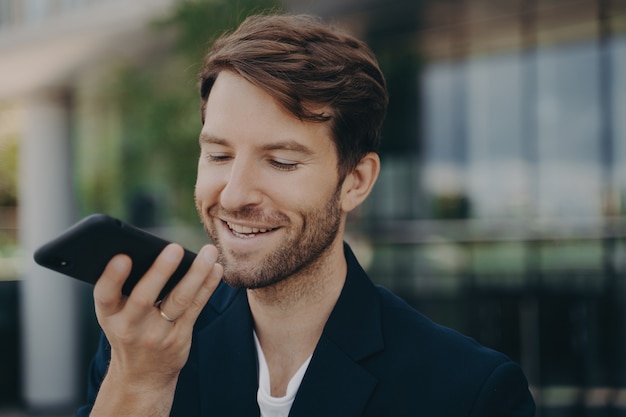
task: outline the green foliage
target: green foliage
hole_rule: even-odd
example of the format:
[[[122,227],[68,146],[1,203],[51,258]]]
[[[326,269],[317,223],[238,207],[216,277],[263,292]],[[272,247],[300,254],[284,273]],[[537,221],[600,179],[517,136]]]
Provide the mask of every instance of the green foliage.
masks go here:
[[[18,170],[17,166],[18,156],[18,144],[17,137],[12,135],[5,137],[0,140],[0,206],[15,206],[17,203],[17,174]]]
[[[220,35],[237,27],[248,15],[264,13],[280,9],[278,2],[273,0],[184,0],[179,2],[172,15],[156,22],[154,26],[158,29],[176,28],[178,34],[176,44],[176,51],[195,63],[200,60],[212,42]]]
[[[123,193],[128,201],[138,194],[156,195],[159,212],[189,221],[196,221],[193,197],[198,155],[197,137],[201,128],[199,107],[200,103],[197,87],[197,77],[203,57],[212,41],[224,32],[234,29],[246,16],[277,8],[276,2],[268,0],[240,0],[236,1],[220,0],[188,0],[178,2],[172,15],[154,23],[153,28],[157,34],[174,34],[172,44],[138,65],[124,67],[119,73],[112,91],[121,113],[123,138],[122,149]]]

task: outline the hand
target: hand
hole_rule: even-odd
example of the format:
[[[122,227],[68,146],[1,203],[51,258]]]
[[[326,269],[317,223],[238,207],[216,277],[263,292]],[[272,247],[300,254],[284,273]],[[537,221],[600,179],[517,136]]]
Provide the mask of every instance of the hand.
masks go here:
[[[98,320],[111,345],[111,360],[105,381],[107,385],[107,395],[115,395],[116,387],[127,392],[153,393],[161,398],[166,393],[173,396],[178,374],[188,359],[194,323],[218,284],[223,272],[222,266],[216,263],[217,251],[211,244],[203,247],[185,276],[158,306],[154,302],[161,290],[180,263],[184,252],[181,246],[171,243],[161,253],[148,271],[136,285],[129,297],[122,296],[122,287],[131,270],[131,259],[125,255],[117,255],[110,261],[94,288],[95,309]],[[98,400],[103,393],[101,388]]]

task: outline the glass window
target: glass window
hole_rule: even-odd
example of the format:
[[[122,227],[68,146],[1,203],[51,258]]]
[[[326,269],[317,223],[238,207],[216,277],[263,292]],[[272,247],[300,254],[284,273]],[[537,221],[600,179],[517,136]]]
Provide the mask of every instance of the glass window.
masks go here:
[[[626,204],[626,36],[622,36],[614,39],[611,44],[612,78],[611,92],[613,101],[612,106],[612,133],[615,140],[615,158],[614,162],[616,177],[616,182],[620,190],[622,207],[621,212],[622,215],[626,214],[626,210],[624,207]]]
[[[468,96],[467,100],[468,128],[468,187],[473,217],[502,216],[516,216],[524,214],[525,208],[529,203],[526,162],[524,160],[523,143],[525,130],[522,125],[522,109],[523,71],[521,55],[513,53],[474,58],[468,62]]]
[[[426,189],[433,199],[433,218],[463,217],[463,207],[466,196],[464,174],[467,155],[465,125],[466,112],[464,100],[465,94],[465,66],[453,61],[430,64],[424,70],[421,80],[424,163],[423,170],[423,182]]]
[[[542,48],[538,53],[538,105],[537,109],[539,164],[539,211],[541,215],[550,217],[566,215],[571,216],[602,216],[600,155],[599,80],[598,72],[599,56],[596,42],[581,43]]]

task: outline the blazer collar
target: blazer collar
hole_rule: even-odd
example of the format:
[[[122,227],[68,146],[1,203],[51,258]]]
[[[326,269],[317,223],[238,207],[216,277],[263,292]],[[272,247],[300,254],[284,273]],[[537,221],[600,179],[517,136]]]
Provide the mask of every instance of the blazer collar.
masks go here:
[[[349,246],[344,243],[344,251],[348,267],[346,281],[343,289],[325,327],[322,337],[330,340],[352,360],[359,361],[383,349],[383,339],[382,335],[380,305],[377,291],[367,275],[358,262]]]
[[[316,348],[291,410],[290,417],[325,416],[349,417],[361,415],[373,390],[377,383],[377,379],[358,363],[384,349],[381,325],[380,304],[375,288],[357,261],[349,246],[345,243],[344,250],[348,266],[347,279],[341,294],[331,314]]]
[[[348,245],[343,245],[348,266],[346,283],[325,327],[298,392],[290,413],[290,417],[326,416],[348,417],[360,415],[378,380],[361,366],[358,362],[384,349],[381,326],[380,305],[375,288],[359,264]],[[239,416],[259,415],[256,394],[258,387],[258,367],[252,332],[253,324],[245,291],[236,291],[222,285],[219,290],[224,292],[225,297],[213,297],[220,302],[212,300],[211,305],[221,315],[198,333],[197,342],[202,415]]]

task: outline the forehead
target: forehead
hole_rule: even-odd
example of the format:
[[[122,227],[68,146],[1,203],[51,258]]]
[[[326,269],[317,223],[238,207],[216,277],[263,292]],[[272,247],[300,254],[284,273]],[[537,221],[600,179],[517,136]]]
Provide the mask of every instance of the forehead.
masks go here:
[[[329,123],[323,123],[303,121],[294,116],[279,105],[277,101],[265,91],[249,82],[242,77],[230,71],[222,71],[217,77],[208,97],[205,109],[204,122],[201,137],[214,137],[229,141],[238,141],[255,142],[261,144],[268,141],[273,142],[283,142],[300,143],[305,146],[315,149],[330,148],[334,151],[334,144],[331,138]]]

